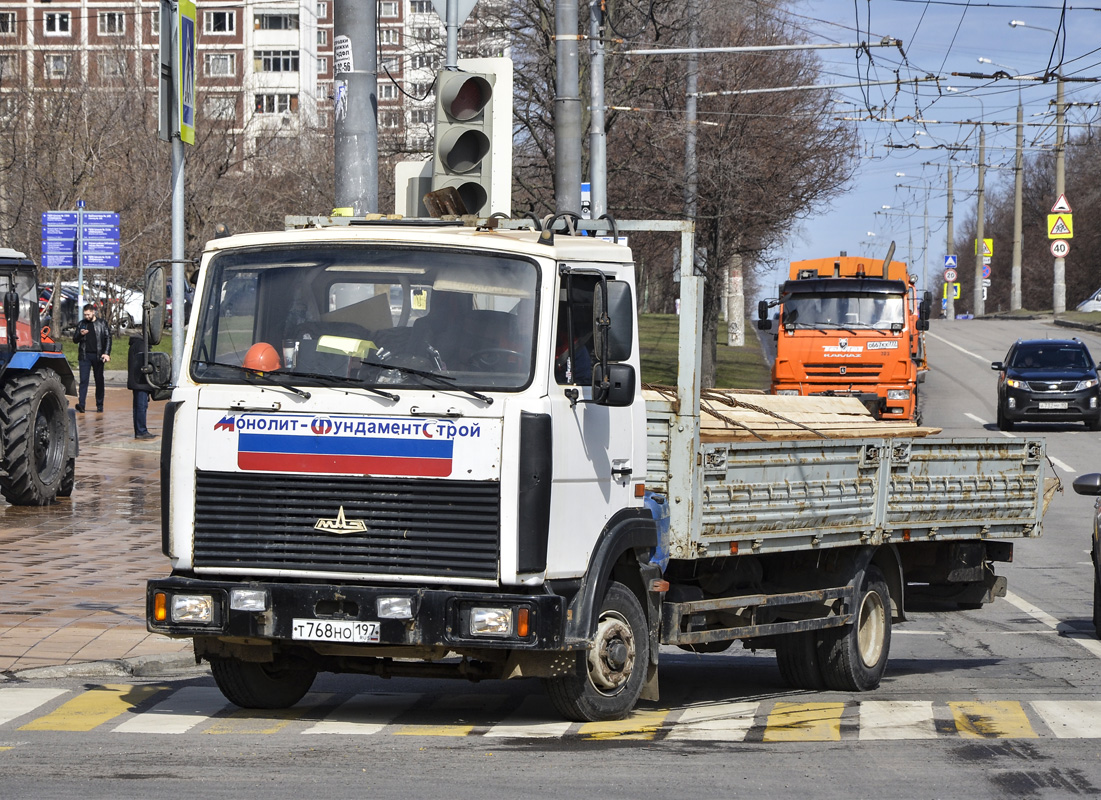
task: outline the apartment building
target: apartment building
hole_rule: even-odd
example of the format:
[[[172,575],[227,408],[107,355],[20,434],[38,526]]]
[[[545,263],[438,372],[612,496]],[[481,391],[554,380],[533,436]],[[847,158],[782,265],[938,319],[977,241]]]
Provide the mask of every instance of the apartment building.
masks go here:
[[[235,0],[231,2],[199,2],[197,12],[198,128],[214,124],[250,134],[294,136],[302,130],[331,128],[333,112],[333,0]],[[109,0],[0,0],[0,113],[16,91],[65,86],[140,86],[156,92],[159,77],[160,3],[141,0],[114,3]],[[430,151],[434,103],[432,92],[435,73],[443,62],[445,39],[443,25],[430,0],[383,0],[377,2],[379,57],[378,93],[380,149],[409,152]],[[459,35],[460,57],[506,55],[507,43],[502,36],[486,36],[475,13]],[[489,5],[500,6],[508,0],[488,0]]]

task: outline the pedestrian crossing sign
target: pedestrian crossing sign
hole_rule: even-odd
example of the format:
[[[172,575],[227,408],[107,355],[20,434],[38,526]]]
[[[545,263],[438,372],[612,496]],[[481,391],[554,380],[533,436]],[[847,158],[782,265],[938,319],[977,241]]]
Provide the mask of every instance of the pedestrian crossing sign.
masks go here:
[[[993,238],[984,238],[982,241],[982,256],[992,256],[993,252]],[[978,240],[975,240],[975,252],[977,256],[979,253],[979,245]]]
[[[1072,215],[1068,213],[1047,214],[1048,228],[1048,239],[1068,239],[1073,238],[1073,224]]]

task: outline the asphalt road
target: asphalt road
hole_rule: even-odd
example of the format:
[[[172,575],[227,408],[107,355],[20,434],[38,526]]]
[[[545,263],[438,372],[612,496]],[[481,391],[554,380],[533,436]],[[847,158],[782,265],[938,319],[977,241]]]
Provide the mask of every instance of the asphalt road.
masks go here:
[[[451,797],[662,798],[674,796],[965,798],[1070,797],[1101,794],[1101,647],[1090,624],[1092,589],[1088,550],[1092,501],[1069,490],[1074,474],[1101,469],[1101,435],[1079,426],[1021,426],[1010,435],[995,430],[995,374],[989,367],[1017,337],[1069,335],[1043,322],[935,321],[929,336],[931,373],[925,385],[925,423],[943,428],[942,437],[1041,436],[1066,491],[1054,498],[1045,518],[1044,537],[1018,543],[1014,564],[1000,565],[1011,595],[975,612],[920,611],[895,630],[888,672],[879,690],[866,694],[795,692],[783,686],[771,655],[735,649],[714,656],[670,650],[663,655],[660,703],[645,704],[624,723],[584,726],[556,722],[535,682],[469,684],[324,675],[301,705],[287,712],[243,712],[225,704],[205,671],[150,681],[37,681],[0,687],[0,797],[301,796],[307,792],[326,797]],[[1080,334],[1096,356],[1101,356],[1101,336]]]

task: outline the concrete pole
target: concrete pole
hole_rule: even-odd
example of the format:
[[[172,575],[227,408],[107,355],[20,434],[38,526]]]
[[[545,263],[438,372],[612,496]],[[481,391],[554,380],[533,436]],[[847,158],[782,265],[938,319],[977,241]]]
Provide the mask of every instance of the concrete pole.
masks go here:
[[[1023,144],[1024,138],[1023,107],[1019,99],[1017,112],[1016,151],[1015,158],[1013,251],[1012,253],[1010,311],[1022,308],[1021,291],[1021,279],[1023,236],[1022,222],[1023,214]]]
[[[581,213],[581,141],[582,129],[579,90],[579,25],[577,0],[556,0],[555,10],[556,58],[556,88],[554,125],[555,143],[555,206],[558,213],[569,211]]]
[[[1056,113],[1057,117],[1056,136],[1056,198],[1063,196],[1065,192],[1065,120],[1064,81],[1060,75],[1057,82]],[[1053,272],[1053,308],[1054,314],[1060,314],[1066,311],[1065,258],[1055,258]]]
[[[728,286],[726,311],[728,338],[728,346],[733,347],[744,346],[745,342],[744,330],[745,326],[745,309],[742,259],[741,255],[734,255],[731,259],[727,282]]]
[[[947,253],[952,255],[955,251],[954,237],[953,180],[952,166],[949,161],[947,169],[947,196],[946,225]],[[951,285],[949,285],[947,293],[946,314],[947,319],[951,320],[955,319],[954,298]]]
[[[334,0],[334,70],[336,103],[334,121],[335,208],[351,208],[353,216],[378,212],[377,48],[375,18],[376,4],[346,0]]]
[[[685,181],[684,199],[686,219],[694,222],[697,214],[698,184],[697,130],[698,110],[698,54],[691,52],[687,60],[686,112]],[[689,29],[688,34],[689,50],[693,51],[698,48],[699,36],[698,20],[699,16],[698,0],[688,0]]]
[[[591,218],[597,219],[607,212],[607,167],[605,117],[603,19],[601,0],[590,0],[590,121],[590,202]]]
[[[171,326],[172,340],[172,383],[177,385],[183,364],[185,308],[185,292],[184,287],[186,279],[184,265],[186,236],[184,211],[185,207],[185,150],[184,143],[178,133],[177,125],[171,141],[171,187],[172,191],[171,210],[172,221],[171,240],[171,252],[172,256],[171,277],[173,296],[173,312]]]
[[[985,171],[985,130],[980,124],[977,199],[977,221],[975,278],[973,308],[974,317],[981,317],[985,312],[985,306],[983,294],[983,256],[985,201],[984,193]]]

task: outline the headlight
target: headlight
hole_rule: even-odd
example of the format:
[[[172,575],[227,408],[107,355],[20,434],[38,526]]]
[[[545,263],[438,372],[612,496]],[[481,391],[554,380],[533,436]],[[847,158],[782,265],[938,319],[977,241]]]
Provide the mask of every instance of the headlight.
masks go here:
[[[506,637],[512,634],[513,626],[513,610],[509,608],[485,608],[473,607],[470,614],[470,633],[474,636]]]
[[[265,611],[268,607],[268,600],[266,590],[247,589],[233,589],[230,594],[230,607],[232,610],[247,611]]]
[[[1006,378],[1006,385],[1012,388],[1016,388],[1021,389],[1027,388],[1027,382],[1013,379]]]
[[[174,595],[172,599],[171,612],[171,621],[176,622],[187,622],[205,624],[212,622],[214,605],[213,597],[204,595],[199,596],[181,595]]]
[[[411,619],[413,615],[412,610],[412,597],[378,597],[376,603],[377,614],[380,619]]]
[[[910,391],[906,389],[890,389],[887,393],[887,400],[907,400],[910,396]]]
[[[1074,391],[1078,391],[1094,387],[1098,385],[1098,381],[1095,377],[1091,379],[1083,380],[1078,383]]]

